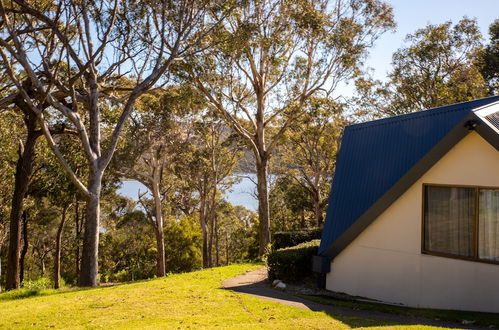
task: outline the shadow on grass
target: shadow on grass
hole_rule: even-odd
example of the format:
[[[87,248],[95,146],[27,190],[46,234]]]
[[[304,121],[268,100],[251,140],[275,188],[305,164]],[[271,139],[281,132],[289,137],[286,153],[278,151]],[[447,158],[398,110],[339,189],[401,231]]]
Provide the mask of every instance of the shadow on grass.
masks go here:
[[[252,295],[258,298],[312,311],[321,311],[325,313],[336,320],[340,321],[353,328],[368,327],[395,326],[420,325],[462,329],[468,326],[460,323],[440,320],[413,315],[406,315],[396,314],[374,310],[365,310],[352,306],[348,307],[314,301],[272,288],[267,281],[258,282],[230,287],[224,289]],[[477,325],[473,325],[471,328],[475,329]]]
[[[5,292],[0,294],[0,302],[13,300],[17,300],[35,297],[42,296],[47,296],[67,292],[69,291],[61,291],[53,289],[26,289],[22,288],[14,290]]]
[[[91,290],[112,288],[122,284],[115,284],[96,287],[75,287],[56,289],[30,289],[22,288],[4,292],[0,293],[0,302],[25,299],[39,297],[49,296],[70,293],[87,291]]]
[[[445,310],[399,306],[374,302],[357,301],[350,299],[337,299],[330,296],[318,295],[299,295],[300,297],[320,303],[328,305],[340,306],[355,309],[359,309],[367,311],[376,311],[386,313],[395,314],[408,317],[420,317],[458,323],[462,326],[467,323],[474,328],[480,327],[489,328],[499,328],[499,314],[495,313],[473,312],[467,311]]]

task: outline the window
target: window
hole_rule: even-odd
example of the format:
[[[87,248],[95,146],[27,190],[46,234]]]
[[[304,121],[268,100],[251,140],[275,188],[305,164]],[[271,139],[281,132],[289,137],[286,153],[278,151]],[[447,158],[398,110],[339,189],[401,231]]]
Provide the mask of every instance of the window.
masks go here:
[[[492,262],[499,262],[499,189],[475,187],[424,185],[424,204],[423,237],[422,249],[424,253],[434,254],[444,256]]]

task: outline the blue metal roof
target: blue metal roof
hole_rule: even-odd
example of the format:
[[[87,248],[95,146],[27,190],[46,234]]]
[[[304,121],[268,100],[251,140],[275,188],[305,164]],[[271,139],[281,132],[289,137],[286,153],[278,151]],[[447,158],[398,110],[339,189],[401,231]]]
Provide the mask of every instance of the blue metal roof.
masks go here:
[[[345,128],[340,149],[327,212],[326,220],[318,254],[322,254],[389,190],[458,125],[478,108],[494,102],[499,101],[499,96],[495,96],[418,112],[349,126]]]

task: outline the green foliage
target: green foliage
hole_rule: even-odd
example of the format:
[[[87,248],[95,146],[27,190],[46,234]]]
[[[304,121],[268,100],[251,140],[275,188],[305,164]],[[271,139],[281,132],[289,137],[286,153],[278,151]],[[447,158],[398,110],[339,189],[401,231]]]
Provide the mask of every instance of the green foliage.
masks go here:
[[[261,224],[260,243],[260,254],[264,253],[270,237],[271,222],[268,207],[268,193],[261,193],[269,190],[267,175],[270,161],[283,141],[283,136],[295,120],[301,116],[304,104],[311,97],[324,97],[333,95],[337,86],[360,74],[370,49],[381,34],[394,28],[392,9],[388,4],[377,0],[322,1],[292,0],[274,0],[264,1],[254,0],[244,2],[222,20],[222,25],[210,36],[215,40],[219,41],[217,51],[207,53],[183,65],[185,74],[204,96],[225,122],[245,143],[255,157],[254,163],[259,176],[257,181],[260,202],[259,215]]]
[[[215,234],[215,241],[213,254],[215,255],[215,264],[218,265],[257,260],[258,248],[258,219],[256,214],[241,206],[235,206],[223,199],[219,205],[216,217],[216,226],[214,226]]]
[[[320,242],[320,240],[314,240],[309,242],[303,243],[296,246],[281,249],[271,252],[268,256],[267,260],[269,280],[279,279],[285,282],[299,282],[305,278],[312,275],[312,257],[317,254]]]
[[[200,269],[202,265],[202,254],[201,256],[202,238],[201,231],[195,218],[185,216],[178,221],[172,221],[165,226],[164,231],[166,272],[178,273],[189,272],[195,270]]]
[[[486,47],[480,58],[481,66],[480,70],[484,78],[487,82],[490,89],[491,94],[495,94],[499,93],[499,19],[497,19],[490,25],[489,29],[490,43]]]
[[[405,38],[408,44],[395,52],[392,59],[392,69],[390,73],[388,82],[384,83],[361,79],[356,83],[361,95],[359,99],[361,108],[373,110],[382,116],[392,116],[454,103],[467,101],[486,96],[488,92],[488,87],[480,71],[479,60],[479,55],[482,51],[481,35],[476,21],[465,17],[455,25],[450,21],[436,25],[429,25],[410,34]]]
[[[155,273],[155,260],[156,251],[154,238],[147,219],[142,211],[132,211],[127,213],[119,219],[113,229],[101,234],[99,259],[100,265],[100,282],[118,282],[139,280],[153,277]]]
[[[342,129],[348,122],[344,117],[344,104],[326,98],[312,97],[305,104],[302,109],[302,115],[290,127],[285,136],[285,140],[279,149],[276,164],[272,170],[280,176],[272,187],[270,197],[272,217],[274,224],[272,229],[282,231],[291,230],[310,226],[321,227],[323,222],[336,162],[336,156]]]
[[[305,229],[297,231],[279,232],[274,233],[272,237],[272,249],[276,250],[285,248],[295,246],[302,243],[307,242],[314,240],[321,239],[322,232],[322,228],[315,228],[311,229]]]
[[[24,125],[22,121],[22,116],[15,112],[10,111],[0,111],[0,143],[1,147],[0,158],[0,251],[0,289],[5,280],[5,267],[7,259],[7,254],[8,242],[7,238],[8,230],[8,224],[13,190],[14,176],[17,157],[18,141],[22,138],[24,133],[23,129]],[[0,91],[0,99],[4,96],[4,91]],[[0,82],[3,82],[2,75],[0,75]]]

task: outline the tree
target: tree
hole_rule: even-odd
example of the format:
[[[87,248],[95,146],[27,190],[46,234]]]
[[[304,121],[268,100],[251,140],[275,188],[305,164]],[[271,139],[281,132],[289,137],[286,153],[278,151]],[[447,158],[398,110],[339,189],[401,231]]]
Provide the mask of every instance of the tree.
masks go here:
[[[19,139],[18,156],[14,178],[14,189],[11,202],[10,215],[9,245],[7,265],[6,288],[8,290],[18,288],[23,279],[24,271],[24,258],[27,252],[27,221],[23,203],[28,191],[29,185],[32,179],[33,169],[35,164],[36,148],[38,138],[42,136],[42,131],[39,127],[36,115],[25,101],[21,93],[11,91],[10,95],[0,100],[0,107],[5,109],[11,107],[22,114],[25,129],[24,140]],[[64,122],[57,121],[48,131],[54,136],[59,134],[70,133],[65,127]],[[26,81],[22,84],[29,90],[29,82]],[[22,235],[23,246],[21,250],[21,237]],[[47,106],[46,104],[41,106],[43,108]]]
[[[147,203],[144,192],[139,198],[155,234],[157,253],[157,276],[166,276],[165,259],[164,230],[164,219],[165,197],[170,196],[177,183],[173,176],[173,156],[181,151],[181,147],[189,136],[188,129],[184,122],[188,122],[186,114],[197,111],[199,106],[196,100],[196,94],[187,86],[173,86],[166,90],[142,97],[125,136],[126,140],[116,159],[118,171],[122,177],[138,181],[147,187],[152,196],[152,203]]]
[[[236,182],[232,175],[241,156],[240,151],[241,147],[239,142],[233,135],[221,119],[208,109],[199,116],[193,118],[191,135],[182,146],[180,152],[174,158],[174,172],[180,181],[190,183],[197,193],[199,201],[199,221],[202,232],[202,246],[203,268],[212,267],[212,250],[214,230],[214,223],[218,206],[221,199],[220,193],[230,187]]]
[[[2,17],[0,44],[0,55],[10,79],[36,116],[46,139],[59,162],[86,200],[86,216],[83,250],[80,273],[80,286],[97,286],[100,203],[103,175],[112,158],[125,123],[133,110],[136,100],[155,85],[169,69],[172,63],[186,56],[191,56],[210,47],[205,36],[218,23],[206,16],[206,12],[217,13],[223,18],[226,8],[221,1],[167,0],[151,2],[117,1],[42,2],[35,6],[23,0],[17,0],[8,3],[0,2],[0,13]],[[66,118],[78,133],[79,141],[87,159],[88,175],[86,182],[79,177],[68,163],[49,130],[48,123],[59,115]],[[115,122],[105,123],[106,115],[110,112],[115,114]],[[29,82],[29,88],[22,83],[26,78]],[[50,107],[43,111],[45,103]]]
[[[287,142],[282,145],[280,161],[283,172],[304,188],[313,207],[314,221],[315,226],[319,227],[323,225],[324,214],[326,209],[334,170],[341,132],[346,123],[343,117],[343,105],[328,99],[310,98],[303,108],[304,113],[302,117],[291,126],[287,135]]]
[[[226,265],[236,262],[252,261],[257,259],[258,246],[257,219],[257,214],[241,206],[235,206],[224,200],[222,200],[216,214],[216,220],[214,228],[215,235],[214,239],[215,265],[219,267],[222,263]]]
[[[392,68],[386,83],[358,80],[358,86],[361,91],[361,107],[386,115],[392,116],[475,99],[486,96],[488,92],[487,86],[480,72],[477,59],[482,49],[481,36],[479,29],[475,20],[464,18],[454,25],[449,21],[445,23],[436,25],[428,25],[412,34],[407,35],[406,40],[409,44],[393,53]]]
[[[169,271],[175,273],[180,273],[193,271],[202,268],[202,236],[198,222],[196,218],[185,215],[180,216],[178,221],[169,221],[165,228],[166,263]]]
[[[499,91],[499,19],[497,19],[490,25],[489,29],[490,43],[485,47],[484,51],[481,56],[480,61],[481,67],[480,71],[484,78],[487,82],[490,89],[491,94],[497,94]]]
[[[22,117],[16,112],[11,110],[0,111],[0,125],[3,129],[0,129],[0,145],[2,145],[2,152],[0,152],[0,269],[0,281],[0,287],[2,286],[4,277],[4,257],[7,253],[4,253],[9,231],[8,232],[9,219],[12,197],[16,165],[18,140],[23,138],[23,134],[22,130],[23,124]]]
[[[35,200],[36,205],[42,205],[46,204],[53,215],[53,220],[47,223],[46,231],[50,233],[48,240],[55,242],[48,245],[53,253],[53,269],[52,276],[55,290],[60,288],[61,268],[61,256],[64,228],[68,220],[72,207],[75,214],[77,211],[74,196],[79,193],[76,188],[60,166],[54,156],[50,151],[46,143],[41,143],[39,146],[40,159],[38,161],[38,167],[32,178],[28,191],[28,196]],[[84,157],[77,147],[77,138],[74,136],[58,136],[59,148],[67,154],[66,158],[77,172],[82,171],[77,164],[84,161]],[[24,236],[25,245],[26,247],[27,232]],[[26,222],[23,227],[26,228]]]
[[[16,164],[16,168],[14,186],[14,190],[11,203],[9,237],[9,245],[7,266],[6,287],[7,290],[18,288],[23,276],[22,265],[22,261],[26,252],[26,242],[22,252],[20,247],[21,239],[21,225],[23,221],[24,240],[26,241],[26,222],[24,219],[23,203],[26,195],[32,174],[35,161],[35,151],[38,138],[42,136],[42,131],[39,129],[36,115],[25,101],[23,97],[20,93],[14,93],[2,100],[2,106],[8,106],[13,105],[16,109],[22,113],[24,124],[26,131],[24,141],[19,140],[18,157]],[[60,134],[65,131],[64,126],[58,129],[53,128],[49,129],[52,135]]]
[[[307,99],[315,95],[331,96],[339,84],[359,74],[363,60],[371,47],[380,34],[394,27],[391,8],[387,4],[376,0],[362,1],[358,0],[338,1],[253,0],[247,2],[228,16],[214,36],[228,41],[220,44],[216,51],[186,67],[196,86],[225,120],[228,125],[244,139],[254,155],[259,205],[260,239],[260,255],[265,252],[270,242],[269,193],[268,173],[269,161],[291,123],[298,118]]]
[[[112,226],[107,226],[108,231],[102,235],[102,252],[99,257],[102,265],[102,270],[101,274],[104,282],[123,281],[131,281],[149,278],[153,276],[155,272],[155,265],[154,236],[151,231],[145,215],[142,211],[127,209],[123,215],[118,217]]]
[[[303,229],[314,225],[310,215],[313,215],[314,207],[309,191],[291,176],[281,169],[277,169],[276,173],[279,173],[274,182],[271,189],[269,201],[271,206],[271,214],[273,221],[271,229],[274,233],[280,231],[291,231]]]

